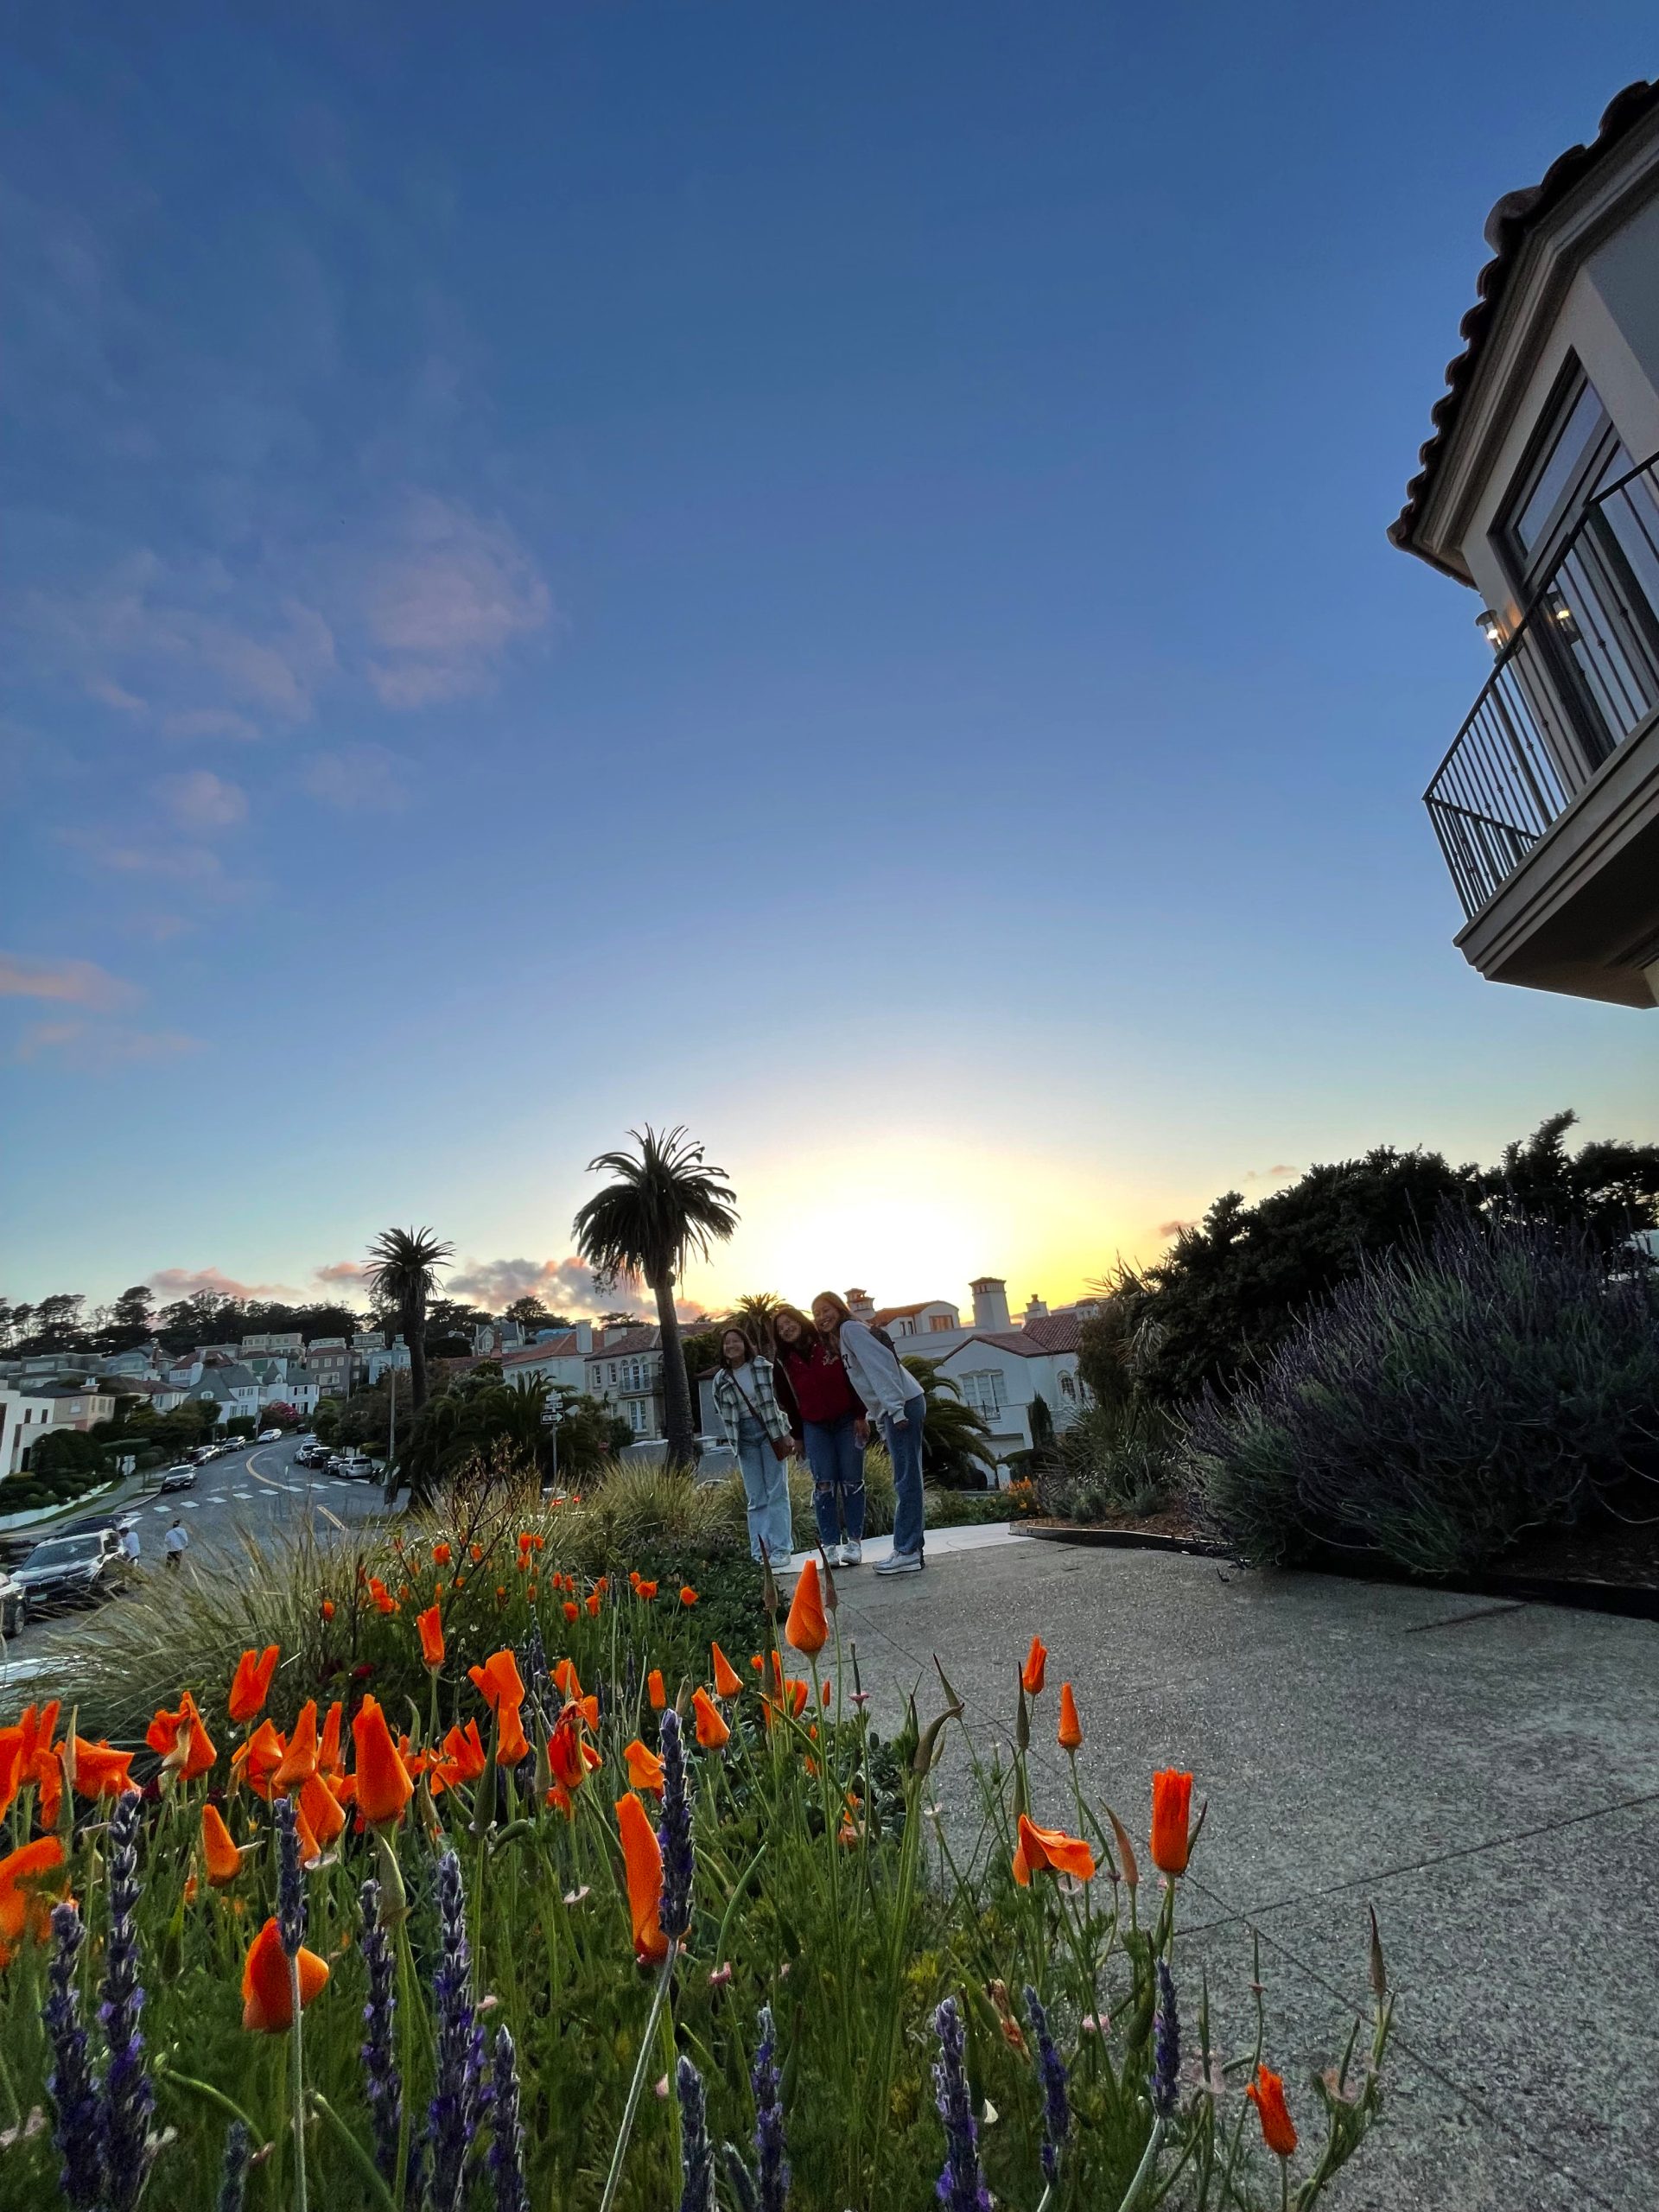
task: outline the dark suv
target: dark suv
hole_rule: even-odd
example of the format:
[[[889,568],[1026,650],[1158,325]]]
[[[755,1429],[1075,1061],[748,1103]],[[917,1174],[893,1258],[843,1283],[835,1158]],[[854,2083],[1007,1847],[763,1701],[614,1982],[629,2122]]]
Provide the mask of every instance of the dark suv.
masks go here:
[[[22,1585],[31,1612],[52,1606],[92,1604],[112,1593],[124,1570],[120,1536],[112,1526],[97,1529],[49,1537],[35,1547],[15,1572],[15,1579]]]

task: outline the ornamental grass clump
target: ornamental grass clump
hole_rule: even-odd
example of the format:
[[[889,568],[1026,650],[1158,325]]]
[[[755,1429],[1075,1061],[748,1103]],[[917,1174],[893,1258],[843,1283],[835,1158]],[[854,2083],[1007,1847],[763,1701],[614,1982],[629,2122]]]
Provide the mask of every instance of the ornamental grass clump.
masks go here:
[[[877,1731],[828,1570],[815,1572],[757,1649],[708,1636],[677,1581],[620,1568],[587,1578],[550,1562],[526,1527],[512,1638],[496,1642],[451,1585],[467,1548],[453,1531],[406,1560],[388,1615],[367,1587],[359,1611],[386,1669],[321,1700],[284,1647],[255,1640],[159,1700],[138,1755],[89,1742],[48,1705],[1,1727],[0,2093],[15,2107],[0,2153],[0,2211],[524,2212],[893,2212],[1188,2208],[1188,2212],[1306,2212],[1377,2116],[1391,2006],[1374,1945],[1369,2004],[1328,2077],[1280,2075],[1262,1992],[1243,2048],[1217,2049],[1205,1995],[1178,2021],[1181,1897],[1205,1821],[1189,1773],[1173,1765],[1136,1789],[1141,1813],[1126,1821],[1099,1800],[1083,1719],[1039,1638],[1011,1669],[1015,1751],[985,1757],[952,1687],[888,1742]],[[947,1820],[932,1794],[942,1762],[965,1761],[976,1817]],[[1031,1712],[1058,1705],[1053,1749],[1033,1755]],[[336,1580],[335,1626],[350,1618],[351,1590]]]

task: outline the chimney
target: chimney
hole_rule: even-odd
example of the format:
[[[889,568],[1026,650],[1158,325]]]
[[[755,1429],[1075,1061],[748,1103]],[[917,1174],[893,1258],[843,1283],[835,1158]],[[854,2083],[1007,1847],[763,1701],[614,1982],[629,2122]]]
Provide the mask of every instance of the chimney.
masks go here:
[[[594,1332],[592,1322],[579,1319],[575,1325],[575,1346],[577,1353],[584,1357],[591,1353],[594,1349]]]
[[[1011,1325],[1004,1278],[978,1278],[970,1284],[974,1306],[974,1325],[976,1330],[989,1332],[1007,1332]]]
[[[851,1288],[846,1294],[846,1303],[855,1318],[867,1321],[872,1317],[875,1310],[874,1300],[867,1291],[861,1288]]]
[[[1023,1317],[1024,1323],[1028,1323],[1035,1319],[1048,1318],[1049,1309],[1046,1303],[1033,1294],[1029,1300]]]

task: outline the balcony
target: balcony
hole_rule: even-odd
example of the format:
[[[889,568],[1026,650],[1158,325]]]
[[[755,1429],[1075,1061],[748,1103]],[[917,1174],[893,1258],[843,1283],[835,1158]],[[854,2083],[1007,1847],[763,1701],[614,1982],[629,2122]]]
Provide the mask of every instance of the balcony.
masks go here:
[[[1644,1007],[1654,1004],[1659,959],[1659,455],[1620,478],[1587,506],[1499,655],[1492,673],[1424,797],[1467,921],[1457,941],[1473,966],[1493,979]]]

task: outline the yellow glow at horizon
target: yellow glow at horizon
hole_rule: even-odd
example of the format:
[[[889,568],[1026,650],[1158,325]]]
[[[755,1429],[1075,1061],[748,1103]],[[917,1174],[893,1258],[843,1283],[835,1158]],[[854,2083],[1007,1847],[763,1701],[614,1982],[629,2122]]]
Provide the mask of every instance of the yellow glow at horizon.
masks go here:
[[[881,1305],[937,1296],[949,1299],[970,1318],[969,1282],[981,1274],[1003,1277],[1014,1319],[1034,1294],[1051,1306],[1070,1302],[1128,1249],[1127,1226],[1142,1209],[1132,1194],[1058,1160],[1029,1157],[930,1136],[921,1147],[910,1130],[903,1141],[858,1143],[747,1163],[742,1192],[743,1221],[732,1244],[687,1278],[686,1294],[709,1306],[766,1289],[804,1304],[820,1289],[863,1287]]]

